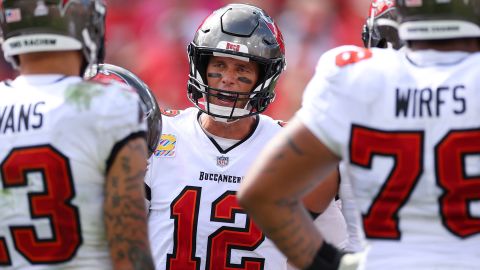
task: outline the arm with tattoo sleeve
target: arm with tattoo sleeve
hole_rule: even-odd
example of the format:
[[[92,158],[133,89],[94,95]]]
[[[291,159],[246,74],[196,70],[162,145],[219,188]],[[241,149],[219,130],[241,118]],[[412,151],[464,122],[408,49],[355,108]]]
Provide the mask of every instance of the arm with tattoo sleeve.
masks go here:
[[[137,138],[130,140],[120,149],[113,162],[107,174],[104,208],[104,218],[109,245],[113,268],[117,270],[130,269],[154,269],[153,260],[151,254],[147,231],[147,221],[144,199],[144,182],[143,182],[146,166],[147,147],[144,138]]]
[[[251,216],[257,224],[288,258],[291,264],[303,269],[311,265],[320,248],[324,245],[322,237],[302,204],[302,198],[317,185],[318,180],[324,178],[333,171],[338,162],[338,158],[328,149],[299,121],[294,119],[266,148],[253,164],[255,164],[249,171],[238,193],[239,202]]]

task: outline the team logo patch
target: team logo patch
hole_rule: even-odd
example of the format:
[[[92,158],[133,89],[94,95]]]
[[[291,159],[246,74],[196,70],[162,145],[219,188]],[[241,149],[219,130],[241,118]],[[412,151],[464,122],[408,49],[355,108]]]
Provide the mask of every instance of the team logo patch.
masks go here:
[[[217,157],[217,166],[222,167],[224,167],[228,165],[229,161],[229,157],[222,156],[218,156],[220,157]]]
[[[173,157],[175,156],[176,138],[174,135],[168,134],[162,134],[157,147],[154,153],[154,156],[159,157]]]
[[[248,53],[249,51],[247,46],[242,44],[225,41],[221,41],[217,44],[217,48],[232,51],[237,52]]]

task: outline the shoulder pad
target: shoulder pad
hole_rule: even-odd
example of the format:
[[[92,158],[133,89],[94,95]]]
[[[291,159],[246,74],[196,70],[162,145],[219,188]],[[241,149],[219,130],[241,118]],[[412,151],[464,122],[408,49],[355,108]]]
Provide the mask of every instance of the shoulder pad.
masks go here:
[[[346,45],[344,46],[340,46],[332,49],[324,53],[321,57],[318,63],[317,68],[321,68],[327,65],[333,65],[340,68],[360,62],[367,59],[371,58],[373,54],[371,50],[361,47],[350,45]]]
[[[336,78],[341,81],[343,76],[350,73],[350,69],[355,68],[359,63],[369,62],[374,55],[372,50],[370,50],[356,46],[349,45],[337,47],[328,51],[322,55],[317,64],[315,74],[323,74],[323,77],[329,80]]]

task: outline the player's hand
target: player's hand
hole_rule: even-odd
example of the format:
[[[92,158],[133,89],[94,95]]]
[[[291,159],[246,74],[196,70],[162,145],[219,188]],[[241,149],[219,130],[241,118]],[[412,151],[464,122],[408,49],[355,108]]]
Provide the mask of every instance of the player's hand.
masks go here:
[[[365,252],[359,252],[355,253],[348,253],[342,256],[338,269],[339,270],[357,270],[359,266],[363,261],[365,257]]]

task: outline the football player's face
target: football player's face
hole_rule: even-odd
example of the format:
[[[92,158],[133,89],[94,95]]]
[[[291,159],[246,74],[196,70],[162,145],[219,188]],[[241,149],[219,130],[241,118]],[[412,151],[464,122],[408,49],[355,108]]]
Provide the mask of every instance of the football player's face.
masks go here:
[[[228,57],[222,57],[212,56],[207,67],[207,82],[209,87],[230,91],[245,93],[250,93],[258,80],[259,68],[257,64],[253,62],[246,62],[241,60]],[[230,107],[235,104],[236,95],[220,94],[216,91],[212,90],[212,94],[215,94],[219,96],[211,97],[210,102],[216,105]],[[241,108],[245,107],[247,100],[239,100],[235,106]],[[245,98],[248,96],[243,94],[240,98]]]

